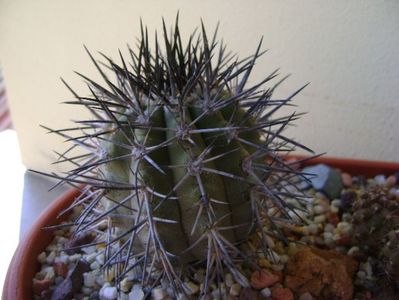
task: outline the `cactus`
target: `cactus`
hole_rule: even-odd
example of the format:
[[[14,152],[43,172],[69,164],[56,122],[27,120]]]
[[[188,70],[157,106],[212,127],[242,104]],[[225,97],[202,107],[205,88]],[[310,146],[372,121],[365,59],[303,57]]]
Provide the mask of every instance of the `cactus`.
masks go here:
[[[399,206],[397,199],[389,191],[389,187],[377,185],[361,191],[353,205],[353,216],[354,230],[353,237],[354,243],[360,246],[362,251],[372,258],[372,265],[378,279],[378,283],[373,287],[381,290],[377,294],[386,295],[390,293],[397,294],[399,287]],[[381,295],[379,299],[390,299]]]
[[[184,46],[177,22],[169,35],[163,22],[163,47],[156,36],[151,51],[147,28],[142,25],[137,51],[129,50],[131,60],[129,64],[121,54],[119,65],[104,54],[102,65],[87,51],[92,61],[104,80],[105,86],[79,73],[88,86],[91,96],[81,97],[64,81],[75,98],[69,104],[82,106],[91,112],[93,119],[76,121],[77,125],[71,128],[49,131],[58,134],[72,143],[69,150],[61,154],[58,162],[69,162],[75,166],[65,175],[50,175],[76,187],[83,183],[82,194],[73,205],[83,204],[84,209],[74,224],[78,233],[91,230],[106,219],[109,225],[108,237],[96,240],[106,244],[106,266],[116,265],[118,282],[133,270],[139,270],[141,282],[150,286],[156,280],[167,280],[176,292],[184,292],[182,278],[187,270],[202,265],[206,272],[202,295],[206,294],[211,283],[220,284],[225,273],[229,272],[244,286],[249,286],[239,263],[255,263],[253,255],[241,247],[256,230],[261,238],[261,251],[267,251],[266,234],[273,234],[285,240],[276,223],[293,222],[289,213],[294,208],[285,200],[291,196],[302,200],[303,194],[290,184],[292,177],[302,175],[284,160],[284,156],[297,147],[311,151],[306,147],[282,134],[288,125],[300,116],[296,113],[276,117],[275,112],[288,105],[304,86],[285,99],[272,99],[273,91],[286,77],[265,88],[278,75],[276,70],[258,83],[248,87],[248,79],[257,60],[263,54],[260,42],[254,54],[242,60],[227,52],[224,44],[217,41],[217,30],[210,40],[202,23],[198,33],[193,33]],[[87,151],[78,155],[71,155],[77,146]],[[268,213],[272,207],[281,211],[278,217]]]

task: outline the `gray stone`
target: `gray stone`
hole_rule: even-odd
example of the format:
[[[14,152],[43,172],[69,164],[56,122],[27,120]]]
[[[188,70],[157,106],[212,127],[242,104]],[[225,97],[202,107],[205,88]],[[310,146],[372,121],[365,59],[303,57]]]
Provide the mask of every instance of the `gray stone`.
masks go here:
[[[326,165],[322,164],[318,164],[318,165],[307,167],[303,169],[303,173],[313,174],[311,175],[305,175],[311,182],[314,189],[323,192],[330,199],[334,199],[339,197],[343,188],[343,185],[340,172]]]

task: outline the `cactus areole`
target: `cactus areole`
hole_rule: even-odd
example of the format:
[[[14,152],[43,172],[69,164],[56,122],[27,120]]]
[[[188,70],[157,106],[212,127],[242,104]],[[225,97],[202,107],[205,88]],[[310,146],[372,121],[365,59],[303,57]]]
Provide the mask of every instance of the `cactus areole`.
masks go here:
[[[249,86],[248,79],[257,59],[262,55],[260,43],[253,55],[241,60],[226,51],[225,45],[217,41],[216,33],[209,39],[203,25],[183,43],[177,22],[169,34],[164,23],[161,43],[155,33],[154,43],[150,43],[146,27],[142,26],[142,33],[136,50],[129,49],[130,57],[128,62],[121,53],[118,63],[104,55],[102,65],[87,51],[104,80],[102,85],[78,73],[88,84],[90,96],[79,96],[65,83],[76,98],[70,104],[83,106],[92,113],[93,119],[76,121],[78,126],[61,130],[49,130],[69,139],[72,144],[70,150],[60,156],[60,161],[72,163],[74,167],[64,176],[52,175],[71,184],[86,183],[81,196],[75,202],[84,206],[81,216],[75,223],[77,233],[88,231],[105,222],[109,224],[108,237],[98,237],[97,242],[106,243],[106,265],[116,265],[118,282],[134,270],[141,280],[150,284],[154,277],[168,280],[176,291],[182,290],[181,279],[187,267],[202,266],[206,272],[202,295],[206,294],[211,282],[219,284],[225,272],[230,272],[244,286],[248,284],[242,273],[242,265],[256,260],[253,255],[242,247],[252,233],[257,232],[260,239],[259,251],[267,251],[267,235],[275,234],[284,239],[277,224],[291,219],[293,209],[286,199],[290,197],[302,197],[288,179],[300,175],[282,158],[295,148],[309,149],[282,134],[287,125],[299,116],[295,113],[285,116],[274,114],[281,108],[290,104],[292,99],[302,88],[284,99],[272,99],[273,90],[284,80],[275,79],[277,72],[273,72],[261,81]],[[87,152],[76,156],[71,154],[77,145]],[[280,214],[274,215],[269,213],[272,208]]]

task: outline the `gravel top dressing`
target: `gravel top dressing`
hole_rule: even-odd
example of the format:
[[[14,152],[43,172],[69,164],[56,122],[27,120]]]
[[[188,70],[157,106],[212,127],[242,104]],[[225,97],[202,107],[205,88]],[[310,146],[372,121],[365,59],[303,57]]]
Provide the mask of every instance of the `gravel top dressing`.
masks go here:
[[[266,236],[269,253],[258,252],[257,266],[241,265],[242,271],[247,277],[251,287],[242,287],[230,273],[223,274],[223,283],[218,286],[215,282],[210,285],[209,292],[203,299],[268,299],[281,300],[298,299],[302,300],[325,299],[397,299],[397,272],[399,250],[397,226],[399,191],[397,174],[388,176],[380,175],[373,178],[354,177],[324,165],[319,165],[302,170],[316,175],[298,184],[308,195],[305,209],[301,209],[297,200],[286,200],[299,209],[290,211],[294,220],[302,220],[302,225],[282,223],[279,229],[286,234],[287,240],[286,244],[272,236]],[[159,275],[162,271],[155,268],[151,275],[153,285],[142,286],[141,270],[132,263],[130,273],[116,287],[115,279],[119,271],[115,268],[103,268],[104,263],[112,254],[106,252],[106,245],[96,243],[95,238],[110,230],[104,221],[100,226],[93,228],[93,235],[71,236],[72,228],[55,231],[55,236],[51,244],[37,258],[41,265],[41,269],[33,279],[35,299],[99,299],[103,300],[122,299],[134,300],[141,299],[198,299],[205,274],[205,268],[193,265],[189,276],[183,278],[186,294],[174,295],[173,290]],[[248,242],[240,247],[244,250],[256,250],[262,240],[256,231]],[[277,207],[269,211],[269,216],[278,216],[280,212]],[[75,217],[80,213],[77,207],[71,217]]]

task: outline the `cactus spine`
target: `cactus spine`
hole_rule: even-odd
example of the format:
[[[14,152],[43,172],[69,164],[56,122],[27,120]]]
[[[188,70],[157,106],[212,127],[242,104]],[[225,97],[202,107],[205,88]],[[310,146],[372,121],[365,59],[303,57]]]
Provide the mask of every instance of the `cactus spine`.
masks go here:
[[[258,230],[262,236],[279,233],[274,221],[292,220],[288,212],[292,207],[284,200],[288,197],[301,197],[300,192],[293,192],[288,179],[299,174],[281,158],[296,147],[309,149],[283,135],[284,130],[298,115],[274,117],[277,110],[291,103],[292,99],[301,89],[285,99],[272,99],[272,92],[283,80],[268,88],[264,87],[278,75],[274,72],[255,85],[248,86],[247,81],[257,59],[262,55],[260,43],[254,55],[242,60],[226,52],[226,46],[218,43],[215,35],[209,41],[203,25],[199,34],[192,34],[184,47],[176,19],[176,25],[169,36],[164,23],[162,52],[157,36],[151,51],[146,27],[142,26],[142,34],[137,51],[130,50],[131,62],[127,63],[121,54],[119,65],[103,54],[108,70],[104,70],[88,51],[90,57],[106,83],[106,87],[80,74],[88,84],[91,95],[86,97],[79,96],[66,84],[76,98],[70,104],[85,106],[93,115],[94,119],[78,121],[78,127],[52,131],[66,137],[75,145],[83,146],[89,153],[73,157],[61,156],[61,160],[71,162],[76,166],[65,176],[53,175],[73,185],[85,182],[81,197],[75,201],[85,207],[76,223],[78,232],[82,232],[107,219],[112,229],[104,241],[107,246],[107,265],[117,265],[118,275],[116,279],[121,280],[131,270],[140,270],[141,281],[150,284],[156,274],[170,282],[178,292],[183,290],[180,279],[187,266],[194,262],[201,264],[207,269],[202,295],[206,294],[211,281],[219,284],[226,269],[243,285],[248,284],[237,263],[241,261],[251,262],[251,255],[242,251],[240,245],[248,239],[250,233]],[[276,207],[283,212],[282,217],[274,217],[268,213],[271,207]],[[69,137],[69,131],[85,133]],[[110,72],[116,77],[115,82],[108,78]],[[265,227],[265,219],[270,224],[270,228]],[[267,251],[264,239],[262,251]]]

